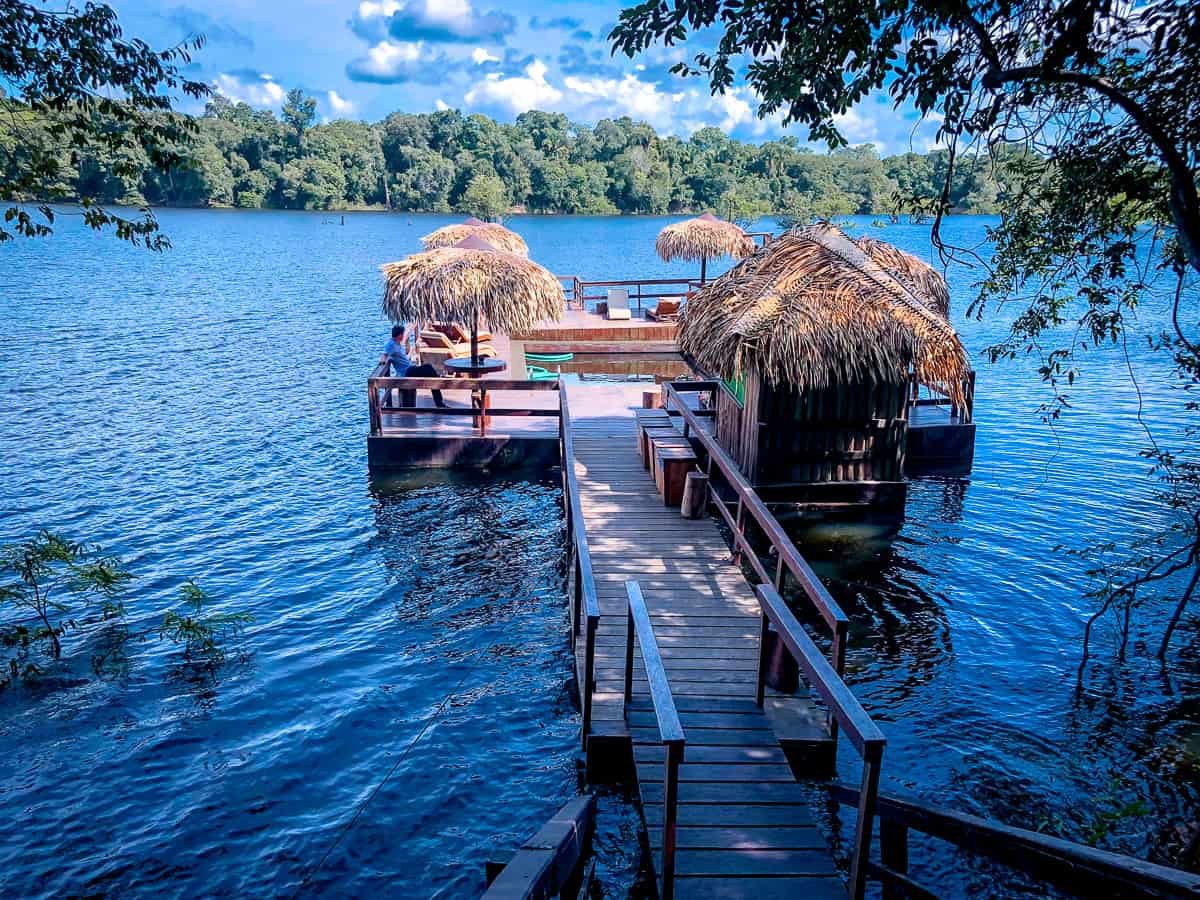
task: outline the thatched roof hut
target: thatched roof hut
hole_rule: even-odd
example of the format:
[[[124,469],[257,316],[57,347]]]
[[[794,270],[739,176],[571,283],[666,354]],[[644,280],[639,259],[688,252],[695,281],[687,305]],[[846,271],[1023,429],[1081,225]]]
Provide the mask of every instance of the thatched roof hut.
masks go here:
[[[427,250],[453,246],[473,235],[485,240],[499,250],[528,257],[528,248],[526,242],[516,233],[496,223],[487,223],[473,217],[463,222],[444,226],[419,239]]]
[[[968,356],[952,327],[904,282],[834,226],[822,225],[786,233],[698,291],[687,303],[678,333],[679,347],[703,368],[722,377],[742,391],[740,400],[728,394],[718,406],[717,436],[755,484],[899,480],[902,474],[907,423],[907,401],[913,377],[960,398],[969,372]]]
[[[656,251],[663,260],[668,262],[676,259],[701,262],[701,283],[705,280],[706,260],[728,256],[742,258],[754,252],[756,243],[736,224],[718,219],[709,212],[698,217],[669,225],[662,229],[656,239]]]
[[[484,321],[491,329],[507,332],[530,330],[541,322],[560,319],[566,302],[561,285],[551,272],[522,256],[497,249],[475,236],[457,246],[433,249],[381,267],[385,278],[383,311],[392,321]]]
[[[968,359],[955,331],[941,315],[935,314],[910,286],[884,268],[836,227],[823,225],[787,233],[696,293],[688,302],[679,330],[679,346],[707,369],[731,378],[754,368],[771,383],[820,388],[839,383],[905,380],[911,370],[924,382],[956,382],[967,376]]]
[[[949,289],[944,276],[922,260],[886,242],[865,235],[858,238],[855,242],[871,260],[897,279],[906,284],[915,295],[944,318],[949,318]]]

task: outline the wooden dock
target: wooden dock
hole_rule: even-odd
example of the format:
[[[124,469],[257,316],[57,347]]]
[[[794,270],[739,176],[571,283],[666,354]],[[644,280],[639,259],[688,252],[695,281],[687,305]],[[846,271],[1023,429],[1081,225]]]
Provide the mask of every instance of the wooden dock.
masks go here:
[[[599,605],[592,720],[593,734],[610,737],[627,729],[632,742],[640,795],[656,873],[661,876],[664,805],[664,758],[642,663],[635,664],[634,699],[626,711],[623,698],[627,595],[625,581],[636,578],[642,590],[688,744],[679,774],[674,896],[681,898],[845,897],[846,890],[790,766],[780,740],[819,743],[829,740],[823,717],[806,697],[769,696],[762,709],[755,702],[760,626],[759,603],[712,518],[689,520],[663,502],[636,451],[634,415],[628,414],[580,420],[572,426],[576,475]]]

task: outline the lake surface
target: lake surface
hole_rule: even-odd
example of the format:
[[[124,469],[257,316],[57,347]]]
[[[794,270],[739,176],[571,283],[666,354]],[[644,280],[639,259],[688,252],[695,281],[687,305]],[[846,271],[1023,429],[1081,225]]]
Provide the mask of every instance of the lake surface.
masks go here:
[[[90,233],[68,218],[53,239],[0,246],[0,544],[47,526],[100,544],[125,558],[137,576],[130,599],[134,627],[154,628],[185,578],[196,577],[223,610],[246,610],[256,617],[215,679],[181,678],[175,650],[156,641],[135,642],[122,669],[97,678],[90,663],[99,635],[67,638],[68,656],[38,686],[0,693],[0,794],[14,824],[0,840],[0,893],[277,896],[308,892],[460,897],[478,892],[487,855],[514,845],[577,789],[577,718],[567,692],[561,501],[555,480],[440,473],[371,483],[366,471],[364,380],[386,337],[378,265],[419,249],[418,238],[449,217],[277,212],[165,211],[160,217],[175,249],[156,256]],[[842,529],[808,537],[803,547],[854,621],[848,680],[888,735],[884,787],[1169,862],[1196,826],[1200,756],[1196,628],[1189,622],[1166,672],[1145,659],[1166,614],[1154,605],[1136,611],[1132,657],[1119,664],[1112,630],[1102,630],[1080,690],[1076,682],[1088,582],[1083,562],[1054,549],[1158,528],[1163,514],[1149,503],[1136,394],[1119,351],[1089,353],[1073,411],[1052,430],[1036,414],[1046,395],[1029,361],[978,366],[976,464],[970,477],[914,480],[904,529],[891,541]],[[686,275],[653,255],[660,218],[519,217],[510,222],[548,269],[592,279]],[[615,896],[635,882],[637,818],[626,799],[605,797],[601,833],[602,880]],[[952,319],[975,354],[1004,333],[1004,315],[979,324],[963,316],[978,272],[951,268]],[[1169,376],[1131,339],[1151,426],[1168,431],[1177,415]],[[857,226],[928,258],[927,226],[876,226],[864,218]],[[973,244],[989,220],[953,218],[947,234]],[[987,874],[969,870],[954,883],[974,894],[997,890]],[[1163,322],[1153,303],[1141,312],[1148,332]],[[940,870],[954,861],[934,853],[918,863]]]

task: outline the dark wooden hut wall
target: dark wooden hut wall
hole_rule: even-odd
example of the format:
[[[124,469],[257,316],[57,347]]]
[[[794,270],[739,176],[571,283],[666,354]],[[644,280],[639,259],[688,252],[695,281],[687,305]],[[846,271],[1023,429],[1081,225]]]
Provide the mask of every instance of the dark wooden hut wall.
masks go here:
[[[755,485],[807,484],[833,482],[898,481],[902,480],[907,429],[907,384],[845,384],[817,390],[800,390],[792,386],[774,386],[763,383],[753,371],[746,378],[744,408],[738,408],[735,398],[723,395],[718,402],[717,434],[720,441]]]

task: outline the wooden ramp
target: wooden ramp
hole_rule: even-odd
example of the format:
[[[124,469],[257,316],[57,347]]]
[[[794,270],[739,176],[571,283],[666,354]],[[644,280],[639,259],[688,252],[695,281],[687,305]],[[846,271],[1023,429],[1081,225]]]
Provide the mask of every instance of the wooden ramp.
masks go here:
[[[678,898],[767,898],[846,897],[846,890],[780,743],[828,742],[823,719],[806,697],[769,695],[763,709],[754,702],[760,619],[758,602],[712,519],[683,520],[678,509],[665,506],[637,452],[633,412],[625,415],[572,419],[576,475],[600,608],[597,635],[593,730],[613,734],[627,726],[633,745],[638,784],[657,877],[661,876],[664,798],[664,754],[640,658],[635,655],[634,698],[626,712],[623,701],[627,606],[626,579],[639,581],[688,743],[680,772],[674,896]],[[573,402],[586,409],[586,391],[575,391]]]

